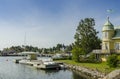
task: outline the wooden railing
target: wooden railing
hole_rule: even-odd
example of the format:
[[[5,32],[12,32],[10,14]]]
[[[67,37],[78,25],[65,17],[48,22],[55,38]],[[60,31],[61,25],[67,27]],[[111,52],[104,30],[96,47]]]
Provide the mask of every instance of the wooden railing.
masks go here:
[[[94,53],[99,53],[97,54],[104,53],[120,53],[120,50],[114,50],[116,49],[109,50],[105,50],[98,49],[91,51]]]

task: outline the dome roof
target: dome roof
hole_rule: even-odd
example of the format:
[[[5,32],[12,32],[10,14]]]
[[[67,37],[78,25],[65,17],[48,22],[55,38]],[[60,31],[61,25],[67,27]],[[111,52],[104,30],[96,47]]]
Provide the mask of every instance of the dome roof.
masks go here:
[[[109,16],[108,19],[106,23],[104,25],[102,31],[109,30],[114,30],[114,28],[113,24],[109,21]]]

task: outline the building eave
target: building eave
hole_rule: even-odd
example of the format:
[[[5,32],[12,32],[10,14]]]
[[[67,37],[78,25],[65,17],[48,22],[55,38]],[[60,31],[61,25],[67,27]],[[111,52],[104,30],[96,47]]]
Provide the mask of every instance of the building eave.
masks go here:
[[[113,39],[119,39],[120,41],[120,37],[114,37],[111,39],[115,40]]]

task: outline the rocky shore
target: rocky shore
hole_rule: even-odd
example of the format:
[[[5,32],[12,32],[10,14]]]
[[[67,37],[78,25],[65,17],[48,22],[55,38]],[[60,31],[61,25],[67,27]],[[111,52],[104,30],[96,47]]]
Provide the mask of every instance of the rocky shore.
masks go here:
[[[105,74],[100,72],[96,69],[96,70],[89,69],[84,67],[77,66],[75,65],[65,64],[65,66],[69,69],[71,69],[82,73],[86,75],[86,77],[87,75],[89,79],[103,79],[105,76]]]
[[[111,72],[102,79],[120,79],[120,69],[117,69]]]

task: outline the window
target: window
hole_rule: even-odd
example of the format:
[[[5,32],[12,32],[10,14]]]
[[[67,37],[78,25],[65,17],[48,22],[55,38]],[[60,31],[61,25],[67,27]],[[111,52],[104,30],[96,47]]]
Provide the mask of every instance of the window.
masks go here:
[[[103,38],[108,38],[108,32],[103,32]]]
[[[108,43],[104,43],[102,46],[102,49],[107,50],[109,49],[109,47]]]
[[[120,43],[115,43],[115,48],[116,50],[120,50]]]

